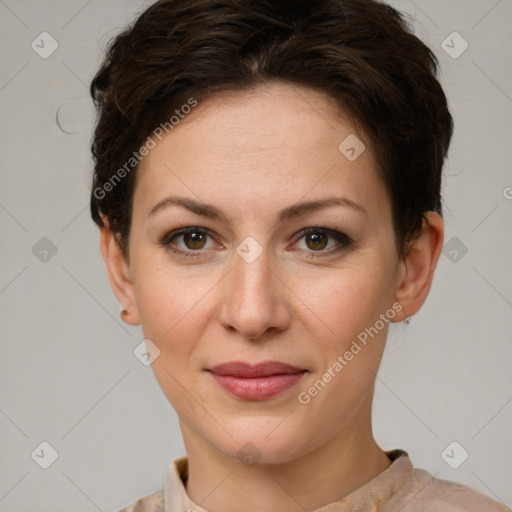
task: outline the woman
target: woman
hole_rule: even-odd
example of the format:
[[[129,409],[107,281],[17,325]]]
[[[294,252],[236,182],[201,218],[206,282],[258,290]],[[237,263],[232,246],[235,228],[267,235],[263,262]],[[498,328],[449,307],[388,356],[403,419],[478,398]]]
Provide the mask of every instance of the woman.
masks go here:
[[[382,3],[366,0],[273,1],[207,0],[162,0],[155,3],[113,41],[90,89],[99,114],[92,145],[95,168],[90,210],[101,231],[101,248],[113,290],[122,305],[122,318],[130,325],[141,325],[146,339],[144,356],[178,416],[187,454],[173,462],[165,489],[128,506],[123,512],[233,511],[506,510],[502,505],[470,488],[436,478],[414,466],[404,450],[382,451],[373,437],[371,421],[373,390],[390,323],[406,321],[420,309],[428,294],[443,242],[440,190],[442,168],[454,127],[444,93],[436,77],[437,61],[431,51],[409,31],[399,12]]]

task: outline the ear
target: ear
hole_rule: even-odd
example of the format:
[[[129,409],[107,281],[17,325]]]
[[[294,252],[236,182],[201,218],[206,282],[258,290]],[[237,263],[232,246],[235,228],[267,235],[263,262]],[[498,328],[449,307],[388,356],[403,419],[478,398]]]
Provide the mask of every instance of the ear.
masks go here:
[[[434,212],[426,212],[424,216],[421,233],[409,243],[406,254],[401,263],[402,267],[396,293],[396,300],[403,306],[400,315],[396,315],[394,321],[401,321],[405,318],[413,315],[418,312],[428,296],[431,286],[435,269],[442,249],[444,236],[444,228],[443,221],[440,215]]]
[[[100,228],[100,245],[102,254],[106,267],[111,287],[114,293],[121,305],[127,312],[122,318],[125,322],[131,325],[139,325],[140,321],[135,298],[130,266],[123,254],[115,235],[110,229],[106,218],[103,218],[104,226]]]

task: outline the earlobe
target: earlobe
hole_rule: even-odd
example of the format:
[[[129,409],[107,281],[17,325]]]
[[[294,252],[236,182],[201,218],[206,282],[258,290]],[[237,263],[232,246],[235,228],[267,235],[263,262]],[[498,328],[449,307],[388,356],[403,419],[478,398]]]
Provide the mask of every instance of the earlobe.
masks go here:
[[[122,320],[131,325],[139,325],[140,323],[136,302],[130,267],[123,254],[114,234],[110,229],[107,221],[104,218],[104,226],[100,228],[100,246],[112,290],[120,303],[122,308],[126,312],[121,315]]]
[[[425,212],[424,217],[422,231],[408,246],[406,254],[402,263],[403,269],[401,280],[398,284],[396,295],[397,300],[403,305],[400,316],[395,317],[395,321],[401,321],[415,314],[421,307],[425,301],[430,290],[435,269],[442,249],[444,234],[443,220],[440,215],[434,212]]]

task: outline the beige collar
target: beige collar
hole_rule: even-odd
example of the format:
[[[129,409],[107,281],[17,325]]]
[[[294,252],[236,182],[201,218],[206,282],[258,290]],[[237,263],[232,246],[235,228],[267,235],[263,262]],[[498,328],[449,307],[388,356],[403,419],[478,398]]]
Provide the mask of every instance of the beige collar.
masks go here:
[[[387,469],[365,484],[345,497],[340,501],[332,503],[313,512],[319,512],[380,511],[411,477],[413,473],[413,466],[407,453],[402,450],[397,449],[386,452],[392,463]],[[190,500],[186,491],[186,484],[188,477],[188,458],[184,456],[173,461],[170,466],[169,476],[165,485],[164,494],[165,512],[209,512]]]

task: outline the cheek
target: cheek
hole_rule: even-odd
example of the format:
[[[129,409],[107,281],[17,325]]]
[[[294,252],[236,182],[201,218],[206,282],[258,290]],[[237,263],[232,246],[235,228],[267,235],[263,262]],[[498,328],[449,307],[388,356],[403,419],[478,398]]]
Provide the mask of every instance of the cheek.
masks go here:
[[[137,307],[145,337],[153,339],[162,352],[168,352],[174,355],[190,350],[193,339],[197,339],[201,327],[197,320],[208,301],[207,291],[212,286],[208,277],[202,278],[196,275],[194,279],[182,271],[176,271],[163,255],[148,250],[146,255],[142,254],[134,264],[135,292]]]
[[[325,345],[333,345],[336,349],[340,350],[363,330],[374,323],[381,313],[385,312],[390,306],[392,288],[389,272],[385,270],[382,262],[373,261],[336,270],[330,269],[329,274],[313,280],[314,284],[310,284],[311,280],[305,279],[295,282],[294,291],[303,301],[306,307],[310,312],[309,317],[311,318],[310,329],[317,332],[321,330],[326,336],[319,336],[318,340],[324,340]]]
[[[209,279],[192,279],[181,272],[173,271],[172,266],[153,254],[145,258],[140,258],[141,265],[134,266],[136,281],[135,291],[137,300],[137,306],[145,338],[149,339],[159,347],[160,355],[153,362],[151,366],[156,379],[163,393],[174,408],[185,417],[197,415],[196,402],[190,398],[185,390],[197,390],[195,353],[205,328],[206,308],[208,304],[208,290],[212,287]],[[195,391],[194,396],[196,401],[203,402],[200,393]]]
[[[338,277],[330,279],[323,285],[316,288],[318,292],[308,300],[308,306],[315,314],[310,316],[311,322],[307,328],[314,343],[314,349],[310,352],[312,360],[315,361],[314,371],[301,387],[298,401],[304,409],[299,409],[308,417],[321,418],[322,428],[336,433],[358,408],[361,402],[369,398],[383,353],[389,322],[380,321],[380,315],[389,310],[387,280],[379,267],[374,266],[372,271],[353,268],[340,273]]]

